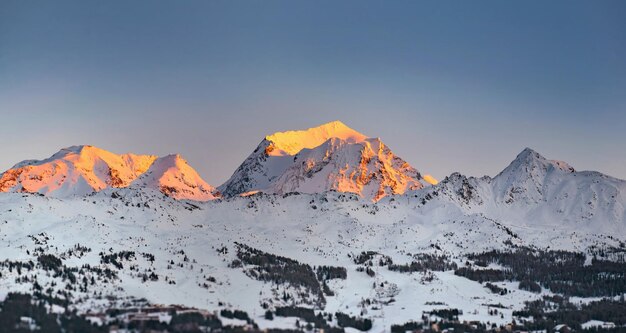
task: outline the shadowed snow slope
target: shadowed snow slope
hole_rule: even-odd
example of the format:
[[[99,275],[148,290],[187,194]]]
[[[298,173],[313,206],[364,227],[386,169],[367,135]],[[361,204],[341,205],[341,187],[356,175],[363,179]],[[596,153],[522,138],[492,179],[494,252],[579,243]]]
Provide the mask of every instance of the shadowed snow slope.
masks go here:
[[[267,136],[256,149],[239,167],[227,182],[218,187],[226,196],[234,196],[255,191],[283,194],[289,192],[317,193],[331,190],[358,194],[365,199],[376,201],[383,197],[394,194],[401,194],[408,190],[422,189],[426,183],[437,183],[431,176],[424,177],[429,180],[423,183],[424,179],[419,172],[402,159],[394,155],[389,148],[376,138],[370,138],[348,127],[338,120],[321,126],[301,131],[280,132]]]
[[[203,181],[194,170],[179,158],[166,157],[157,159],[155,155],[142,155],[126,154],[118,155],[96,147],[86,145],[64,148],[46,160],[30,160],[21,162],[2,174],[0,178],[0,192],[17,192],[38,193],[49,196],[58,197],[80,196],[110,188],[122,188],[127,187],[150,169],[150,176],[145,179],[146,184],[153,184],[164,193],[178,199],[205,200],[211,199],[215,190]],[[169,161],[171,166],[165,167]]]

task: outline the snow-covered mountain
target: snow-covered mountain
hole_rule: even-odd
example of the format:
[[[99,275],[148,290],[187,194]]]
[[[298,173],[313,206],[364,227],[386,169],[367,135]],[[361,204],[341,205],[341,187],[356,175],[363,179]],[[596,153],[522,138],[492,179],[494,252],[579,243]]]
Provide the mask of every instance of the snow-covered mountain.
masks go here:
[[[424,203],[434,199],[450,201],[467,212],[478,213],[500,220],[506,220],[526,226],[551,224],[559,228],[574,228],[579,229],[611,231],[626,230],[626,181],[614,178],[595,171],[577,171],[565,162],[547,159],[531,149],[526,148],[501,172],[493,178],[485,176],[480,178],[468,177],[455,173],[447,177],[437,185],[423,191],[418,191],[411,193],[423,199]]]
[[[180,155],[176,154],[159,158],[154,161],[148,170],[137,179],[129,186],[133,187],[157,189],[164,194],[178,200],[184,200],[206,201],[221,197],[217,189],[205,182],[193,168],[188,165],[187,161],[183,159]]]
[[[234,196],[258,191],[268,193],[282,194],[290,192],[317,193],[331,190],[341,192],[354,193],[368,200],[377,201],[384,197],[422,188],[427,184],[437,182],[430,176],[423,176],[405,161],[396,155],[378,138],[369,138],[338,121],[305,130],[297,131],[280,132],[267,136],[247,159],[241,164],[228,181],[218,188],[227,196]]]
[[[341,313],[373,321],[371,332],[390,332],[390,325],[433,319],[432,311],[459,309],[458,321],[503,325],[523,319],[514,312],[524,309],[526,301],[556,300],[565,295],[578,305],[626,293],[623,283],[626,251],[626,182],[595,172],[578,172],[564,162],[549,160],[527,148],[496,177],[473,178],[454,173],[439,183],[393,196],[391,187],[383,198],[372,203],[366,195],[376,195],[367,185],[343,193],[325,188],[335,183],[345,186],[362,184],[345,175],[365,170],[377,175],[369,180],[375,184],[391,182],[389,177],[417,179],[417,172],[394,155],[377,139],[369,139],[337,123],[305,135],[307,131],[291,132],[282,139],[270,135],[249,159],[248,180],[242,172],[237,185],[254,189],[262,183],[264,192],[209,201],[218,195],[178,154],[160,158],[112,154],[92,147],[71,147],[44,161],[24,161],[2,175],[0,205],[0,301],[8,292],[45,293],[59,303],[68,302],[68,310],[110,321],[111,308],[133,307],[132,300],[144,299],[151,304],[178,304],[218,314],[225,324],[242,325],[246,322],[225,317],[220,310],[244,310],[261,329],[296,328],[296,316],[278,316],[278,308],[305,307],[317,315]],[[577,273],[536,280],[539,291],[524,287],[515,267],[534,278],[546,266],[554,274],[571,269]],[[472,254],[495,256],[507,251],[522,251],[514,262],[488,261]],[[98,191],[90,185],[78,196],[75,178],[86,184],[101,184]],[[541,255],[554,255],[559,260],[567,260],[567,265],[551,260],[542,261]],[[324,269],[345,273],[325,278]],[[278,165],[282,169],[270,179],[267,175]],[[279,195],[296,189],[301,194]],[[267,311],[275,313],[274,319],[268,319]],[[328,321],[337,327],[337,317]],[[181,197],[205,202],[188,202]],[[19,192],[40,192],[45,196]]]
[[[38,193],[48,196],[61,198],[73,196],[80,196],[110,188],[124,188],[130,186],[142,186],[158,190],[167,195],[177,199],[202,200],[211,200],[220,194],[215,189],[209,185],[178,155],[173,155],[160,158],[153,155],[117,154],[92,146],[84,145],[65,148],[45,160],[29,160],[21,162],[3,173],[0,178],[0,192],[15,192]]]

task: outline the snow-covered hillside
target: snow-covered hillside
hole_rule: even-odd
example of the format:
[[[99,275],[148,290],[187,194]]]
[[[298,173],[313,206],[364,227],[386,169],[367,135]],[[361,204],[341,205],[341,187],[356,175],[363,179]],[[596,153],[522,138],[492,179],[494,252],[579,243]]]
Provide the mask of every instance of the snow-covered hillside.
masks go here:
[[[293,328],[295,320],[271,321],[263,319],[264,312],[283,306],[302,306],[330,313],[340,312],[373,320],[375,332],[388,331],[390,325],[420,319],[422,311],[455,308],[463,310],[462,320],[506,324],[512,320],[512,312],[523,308],[525,301],[554,293],[545,289],[539,294],[519,289],[516,281],[495,284],[510,291],[505,295],[495,294],[483,284],[457,275],[452,269],[409,272],[394,270],[383,261],[400,265],[409,264],[424,254],[440,256],[460,267],[465,265],[468,254],[495,249],[504,250],[519,247],[533,247],[571,250],[586,253],[592,248],[609,249],[619,247],[626,237],[595,231],[576,230],[538,224],[530,228],[470,212],[450,201],[432,201],[424,205],[418,197],[398,196],[376,203],[367,202],[355,195],[332,192],[319,194],[279,195],[258,194],[202,203],[173,200],[154,190],[130,188],[108,189],[88,196],[61,199],[17,193],[3,193],[0,197],[0,260],[35,262],[45,253],[61,258],[64,265],[79,268],[87,264],[91,270],[77,272],[79,280],[97,278],[94,285],[69,290],[79,310],[96,312],[109,306],[104,296],[114,299],[127,297],[144,298],[154,304],[180,304],[207,310],[238,309],[246,311],[263,328],[278,327]],[[322,265],[346,268],[348,278],[325,281],[332,291],[321,304],[312,291],[288,284],[278,284],[256,280],[250,270],[255,266],[235,264],[240,248],[239,244],[301,262],[314,268]],[[3,270],[0,280],[0,299],[8,291],[29,291],[32,284],[18,279],[18,272]],[[60,277],[52,277],[43,270],[36,271],[37,283],[61,298],[68,290]],[[374,266],[356,260],[363,252],[373,253]],[[107,269],[117,273],[115,278],[107,278],[97,273]],[[116,264],[106,258],[128,254]],[[489,313],[498,305],[498,317]],[[86,253],[75,253],[81,248],[89,248]]]
[[[110,188],[122,188],[130,186],[143,186],[160,190],[164,193],[177,199],[204,200],[209,200],[220,194],[209,185],[178,155],[167,156],[162,158],[152,155],[144,155],[126,154],[118,155],[96,147],[85,145],[64,148],[47,159],[41,160],[29,160],[18,163],[12,168],[0,175],[0,192],[13,192],[38,193],[49,196],[61,198],[73,196],[80,196]]]
[[[291,192],[316,193],[332,190],[340,192],[354,193],[368,200],[376,201],[388,195],[401,194],[407,191],[423,188],[427,183],[437,183],[431,176],[423,176],[406,162],[396,155],[378,138],[370,138],[348,127],[338,121],[301,131],[280,132],[267,136],[254,151],[239,167],[227,182],[218,188],[228,197],[257,191],[280,194]]]

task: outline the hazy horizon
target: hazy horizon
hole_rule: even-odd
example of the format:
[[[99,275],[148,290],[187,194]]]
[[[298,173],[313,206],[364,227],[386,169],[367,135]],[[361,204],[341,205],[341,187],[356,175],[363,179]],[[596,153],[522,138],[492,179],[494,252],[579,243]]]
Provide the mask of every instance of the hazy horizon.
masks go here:
[[[380,137],[393,151],[423,173],[441,179],[455,171],[471,176],[496,175],[527,146],[549,158],[566,161],[578,170],[594,170],[626,180],[626,130],[626,3],[581,1],[527,2],[518,4],[488,1],[481,7],[467,3],[401,2],[218,2],[190,1],[175,6],[164,2],[93,2],[71,1],[32,3],[6,0],[0,4],[0,117],[4,126],[1,132],[0,173],[24,159],[44,159],[66,146],[89,144],[117,153],[157,154],[181,153],[210,185],[221,185],[266,135],[279,131],[306,129],[337,119],[367,136]]]

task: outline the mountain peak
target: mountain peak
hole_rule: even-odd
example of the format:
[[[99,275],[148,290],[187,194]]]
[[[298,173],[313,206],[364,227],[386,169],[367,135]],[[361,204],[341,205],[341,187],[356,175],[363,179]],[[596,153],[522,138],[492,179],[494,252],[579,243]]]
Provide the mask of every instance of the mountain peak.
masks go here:
[[[565,162],[557,160],[549,160],[534,150],[528,147],[523,150],[517,156],[501,174],[519,171],[527,171],[534,166],[547,171],[550,167],[566,172],[573,172],[576,170]]]
[[[281,132],[277,132],[271,135],[266,136],[266,140],[270,142],[266,153],[271,156],[292,156],[304,149],[309,149],[317,147],[329,139],[336,138],[352,143],[361,142],[369,137],[352,129],[340,121],[333,121],[322,125],[304,130],[300,130]]]
[[[78,153],[82,152],[82,150],[86,148],[88,149],[94,147],[91,145],[74,145],[72,146],[63,148],[58,152],[67,152]]]
[[[175,166],[176,165],[182,165],[187,164],[187,161],[179,154],[170,154],[159,158],[160,162],[164,164],[165,165]]]
[[[133,187],[150,188],[156,189],[168,196],[178,200],[186,200],[207,201],[219,197],[219,192],[213,187],[205,182],[200,176],[187,162],[180,154],[172,154],[156,159],[149,169],[136,180],[132,184]]]
[[[426,183],[435,184],[435,178],[423,179],[420,173],[405,161],[396,155],[378,138],[371,138],[350,128],[340,121],[334,121],[315,127],[298,131],[278,132],[268,136],[238,168],[230,178],[218,188],[227,197],[255,191],[282,194],[290,192],[313,193],[332,191],[355,193],[364,198],[376,201],[385,196],[422,188]]]
[[[547,159],[535,151],[529,148],[525,148],[507,167],[494,178],[494,185],[499,198],[507,203],[512,203],[520,200],[523,204],[536,203],[544,198],[545,193],[544,188],[549,179],[565,174],[575,172],[575,170],[565,162],[552,160]]]
[[[529,159],[547,160],[543,156],[534,150],[528,147],[526,147],[517,155],[516,160]]]

